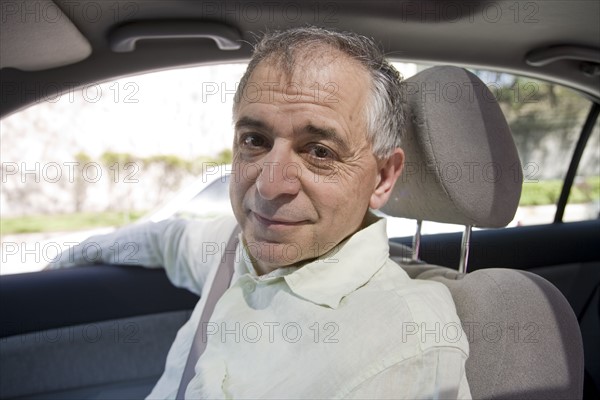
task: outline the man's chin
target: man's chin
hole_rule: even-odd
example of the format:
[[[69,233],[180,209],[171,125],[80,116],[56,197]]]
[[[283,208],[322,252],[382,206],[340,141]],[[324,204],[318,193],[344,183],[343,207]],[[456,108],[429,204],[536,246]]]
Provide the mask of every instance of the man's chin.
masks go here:
[[[286,243],[276,243],[264,241],[251,241],[246,243],[246,248],[251,257],[254,264],[258,272],[262,274],[284,267],[295,266],[302,262],[303,260],[313,258],[309,253],[310,249],[303,249],[299,244],[294,242]]]

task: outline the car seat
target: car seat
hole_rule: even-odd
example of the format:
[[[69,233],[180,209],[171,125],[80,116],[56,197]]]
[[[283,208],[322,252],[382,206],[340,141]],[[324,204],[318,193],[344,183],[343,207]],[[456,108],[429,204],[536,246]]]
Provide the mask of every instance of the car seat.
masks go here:
[[[512,219],[518,205],[522,183],[521,166],[509,127],[493,94],[478,77],[462,68],[442,66],[424,70],[406,81],[406,105],[407,133],[402,142],[406,157],[404,170],[388,203],[381,211],[392,216],[416,219],[419,223],[424,220],[465,225],[459,270],[426,264],[418,261],[419,230],[415,236],[412,261],[406,259],[406,254],[396,259],[412,278],[434,280],[445,284],[452,294],[470,346],[470,356],[466,364],[466,372],[473,399],[558,399],[582,397],[584,372],[582,339],[577,320],[569,304],[556,287],[537,275],[523,271],[497,268],[481,269],[467,274],[470,227],[494,228],[506,226]]]

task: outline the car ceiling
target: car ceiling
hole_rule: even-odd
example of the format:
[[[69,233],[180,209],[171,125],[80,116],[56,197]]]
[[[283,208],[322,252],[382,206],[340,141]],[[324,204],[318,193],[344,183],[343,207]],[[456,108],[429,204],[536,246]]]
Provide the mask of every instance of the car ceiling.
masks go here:
[[[350,30],[373,37],[382,45],[391,59],[461,65],[501,70],[553,81],[575,88],[598,100],[600,96],[600,0],[541,0],[535,1],[496,0],[352,1],[293,1],[255,0],[251,1],[141,0],[99,1],[93,0],[1,0],[1,72],[2,96],[0,116],[4,116],[39,100],[76,87],[117,77],[173,67],[248,60],[257,34],[266,30],[308,25],[326,26],[340,30]],[[211,38],[166,38],[165,34],[181,34],[184,25],[200,32],[228,37],[242,46],[236,50],[221,50]],[[117,50],[122,35],[147,39],[136,41],[134,51]],[[537,58],[543,65],[529,65]]]

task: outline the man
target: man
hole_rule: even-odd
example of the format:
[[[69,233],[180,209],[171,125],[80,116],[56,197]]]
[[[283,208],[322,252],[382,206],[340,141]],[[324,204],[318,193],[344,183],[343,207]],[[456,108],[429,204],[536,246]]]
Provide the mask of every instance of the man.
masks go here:
[[[164,373],[148,398],[175,398],[178,390],[195,335],[221,257],[208,256],[207,248],[223,250],[237,224],[241,227],[231,287],[220,297],[206,327],[206,350],[193,363],[192,379],[183,389],[186,398],[470,398],[464,367],[469,351],[450,293],[443,285],[427,281],[413,281],[389,257],[385,222],[368,211],[385,205],[404,164],[399,134],[403,131],[401,78],[372,41],[362,36],[309,27],[267,34],[259,43],[239,87],[233,112],[235,129],[233,173],[229,190],[235,218],[192,222],[174,220],[128,228],[109,235],[88,239],[106,247],[136,241],[140,246],[135,263],[147,266],[163,265],[173,283],[203,295],[189,320],[180,330],[168,356]],[[77,247],[67,262],[53,267],[70,266],[84,262]]]

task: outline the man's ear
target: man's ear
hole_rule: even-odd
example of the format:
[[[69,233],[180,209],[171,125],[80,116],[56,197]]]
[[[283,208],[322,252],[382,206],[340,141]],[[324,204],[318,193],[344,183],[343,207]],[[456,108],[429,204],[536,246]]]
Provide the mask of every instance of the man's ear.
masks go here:
[[[369,207],[373,209],[379,209],[388,201],[395,183],[402,171],[404,163],[404,153],[402,149],[396,148],[391,156],[385,160],[378,162],[378,182],[370,198]]]

